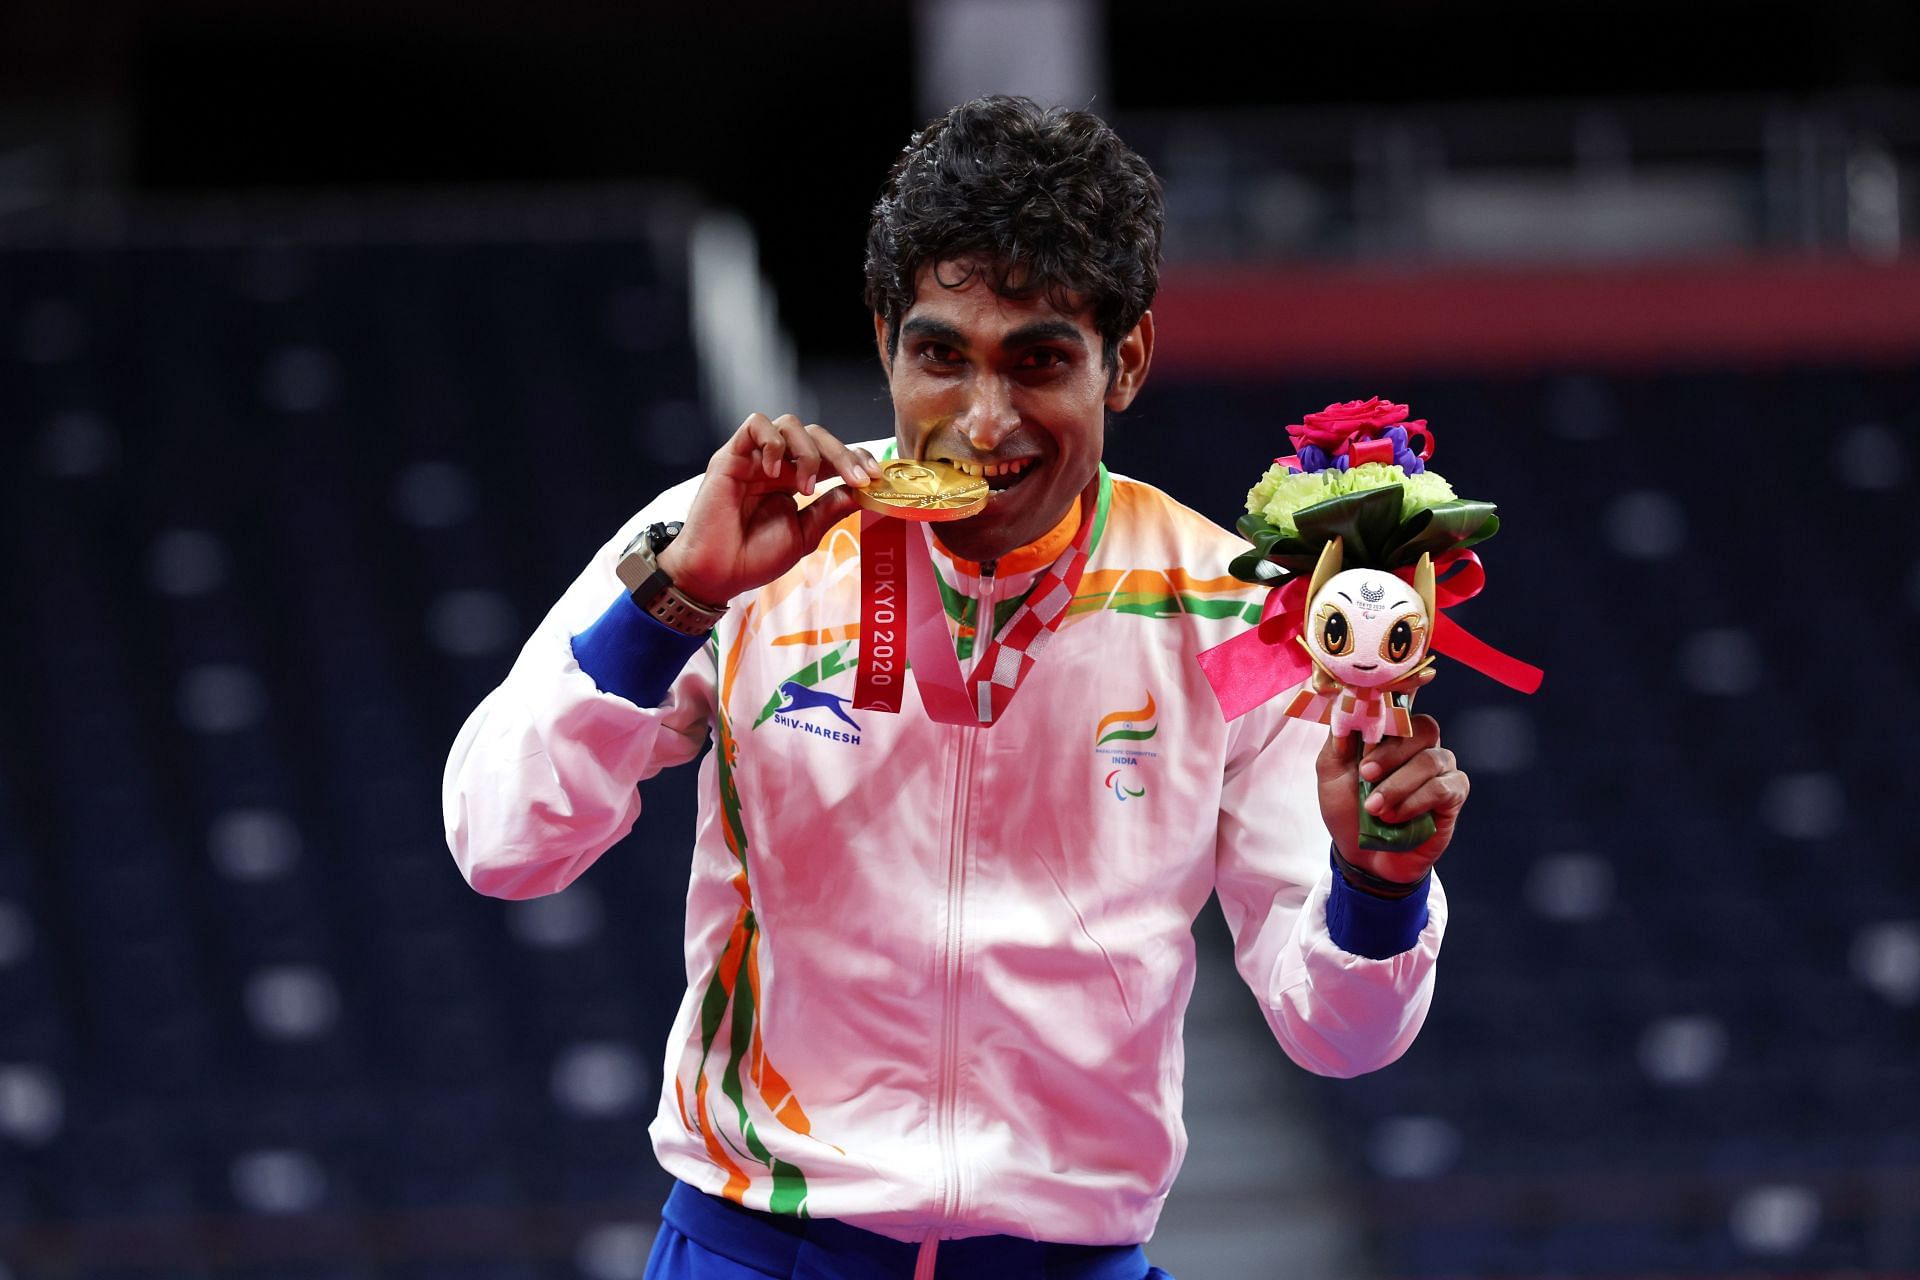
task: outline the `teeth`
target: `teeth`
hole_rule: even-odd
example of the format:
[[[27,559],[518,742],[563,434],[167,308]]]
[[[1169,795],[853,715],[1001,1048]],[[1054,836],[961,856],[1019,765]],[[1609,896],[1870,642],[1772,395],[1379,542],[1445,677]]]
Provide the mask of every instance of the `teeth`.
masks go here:
[[[1029,457],[1001,462],[980,463],[942,457],[935,460],[945,463],[970,476],[989,478],[1015,475],[1025,470],[1032,461]]]

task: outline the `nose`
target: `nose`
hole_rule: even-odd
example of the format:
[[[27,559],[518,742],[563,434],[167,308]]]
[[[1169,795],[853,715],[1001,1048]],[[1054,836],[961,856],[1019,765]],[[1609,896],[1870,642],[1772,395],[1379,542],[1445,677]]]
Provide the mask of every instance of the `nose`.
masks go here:
[[[956,425],[975,449],[982,452],[992,452],[1019,424],[1019,416],[1012,403],[1011,388],[1005,379],[991,376],[976,380],[971,387],[969,400]]]

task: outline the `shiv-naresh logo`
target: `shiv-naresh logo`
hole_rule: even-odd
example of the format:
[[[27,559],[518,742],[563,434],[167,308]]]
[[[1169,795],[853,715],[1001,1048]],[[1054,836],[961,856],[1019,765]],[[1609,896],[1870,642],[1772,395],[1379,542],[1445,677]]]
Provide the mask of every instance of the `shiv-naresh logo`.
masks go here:
[[[1149,690],[1143,707],[1113,711],[1101,718],[1094,729],[1094,752],[1113,767],[1105,775],[1101,786],[1121,802],[1145,796],[1147,789],[1145,782],[1139,775],[1144,760],[1157,758],[1157,752],[1146,750],[1138,745],[1154,738],[1157,733],[1157,707]]]
[[[781,684],[777,693],[781,703],[771,716],[776,724],[810,733],[838,742],[857,745],[861,727],[848,710],[848,698],[789,679]],[[807,712],[824,712],[851,727],[851,732],[832,727],[831,721],[819,715],[804,719],[798,717]]]

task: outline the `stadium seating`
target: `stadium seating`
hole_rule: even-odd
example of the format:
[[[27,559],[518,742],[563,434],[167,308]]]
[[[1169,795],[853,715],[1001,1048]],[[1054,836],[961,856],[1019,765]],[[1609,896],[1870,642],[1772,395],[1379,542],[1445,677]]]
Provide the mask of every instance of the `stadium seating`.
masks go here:
[[[708,448],[681,286],[638,243],[250,244],[0,252],[0,399],[9,557],[0,708],[0,1247],[47,1261],[89,1248],[46,1224],[151,1222],[156,1262],[84,1254],[86,1275],[515,1276],[551,1263],[605,1279],[645,1240],[616,1231],[586,1248],[531,1214],[509,1232],[527,1265],[460,1257],[431,1212],[617,1208],[642,1221],[665,1190],[645,1137],[675,998],[692,773],[647,784],[648,827],[553,904],[500,904],[468,892],[444,851],[437,794],[446,745],[556,595],[644,497],[689,473]],[[1263,385],[1154,385],[1112,431],[1109,460],[1227,523],[1288,422],[1332,400],[1389,393],[1435,424],[1440,472],[1503,510],[1485,596],[1459,612],[1485,639],[1547,668],[1546,688],[1527,700],[1451,663],[1423,699],[1476,779],[1471,821],[1443,868],[1454,914],[1432,1019],[1405,1061],[1367,1078],[1318,1085],[1353,1181],[1384,1270],[1412,1275],[1681,1273],[1789,1262],[1798,1270],[1895,1265],[1919,1235],[1920,1036],[1920,873],[1904,840],[1900,728],[1920,709],[1909,641],[1920,594],[1906,518],[1920,367],[1827,367],[1399,380],[1275,379]],[[248,1253],[252,1221],[354,1224],[306,1252]]]

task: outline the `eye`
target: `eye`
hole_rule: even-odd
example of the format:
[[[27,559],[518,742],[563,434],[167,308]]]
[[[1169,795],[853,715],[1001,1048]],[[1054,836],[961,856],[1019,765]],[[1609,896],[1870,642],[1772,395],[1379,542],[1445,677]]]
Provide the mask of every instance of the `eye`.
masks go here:
[[[1023,358],[1022,367],[1030,369],[1051,369],[1067,363],[1065,355],[1057,350],[1046,348],[1037,348],[1028,352]]]
[[[1348,621],[1337,606],[1327,605],[1321,619],[1321,644],[1323,651],[1332,656],[1343,656],[1352,650],[1352,634]]]
[[[1398,663],[1406,660],[1410,653],[1415,639],[1419,620],[1416,615],[1407,615],[1396,620],[1383,637],[1380,651],[1383,658],[1390,662]]]

